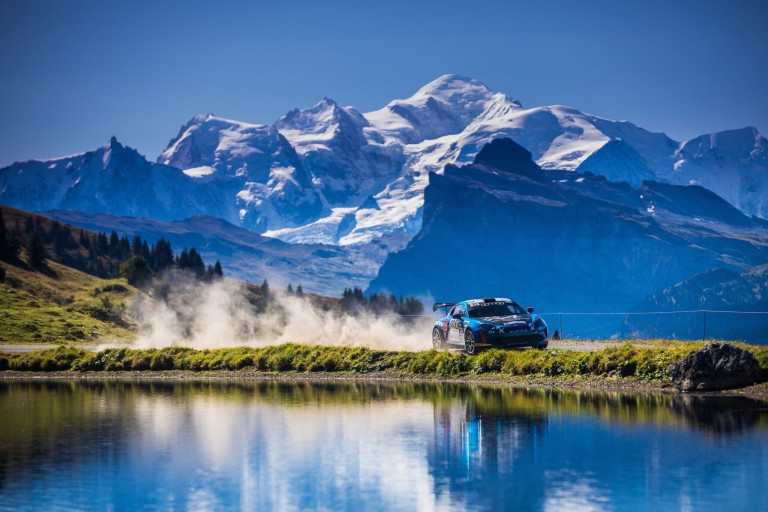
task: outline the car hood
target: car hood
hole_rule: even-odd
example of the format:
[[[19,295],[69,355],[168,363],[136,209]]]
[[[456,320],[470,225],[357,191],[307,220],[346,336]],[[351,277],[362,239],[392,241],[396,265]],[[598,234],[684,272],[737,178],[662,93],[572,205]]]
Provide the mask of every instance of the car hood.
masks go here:
[[[529,324],[531,321],[531,317],[528,315],[510,315],[508,316],[484,317],[477,318],[477,320],[493,324],[497,326],[502,326],[506,325],[522,323]]]

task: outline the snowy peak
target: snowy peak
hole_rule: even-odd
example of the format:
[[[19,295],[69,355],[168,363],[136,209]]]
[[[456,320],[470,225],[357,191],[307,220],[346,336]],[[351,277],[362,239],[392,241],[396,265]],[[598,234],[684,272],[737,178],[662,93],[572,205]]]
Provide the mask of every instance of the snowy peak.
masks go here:
[[[127,168],[133,165],[144,165],[146,162],[145,158],[134,149],[120,143],[114,135],[107,143],[96,151],[101,156],[104,170],[113,170],[117,167]]]
[[[460,133],[475,119],[488,110],[498,113],[523,109],[520,104],[501,93],[495,93],[487,88],[482,82],[457,75],[444,75],[420,88],[410,99],[394,100],[381,110],[364,115],[373,126],[390,137],[395,137],[406,143],[415,143],[428,139],[434,139],[450,134]]]
[[[366,143],[361,129],[368,125],[367,121],[358,111],[351,107],[340,107],[333,99],[326,98],[308,109],[293,109],[275,123],[274,127],[294,145],[300,154],[312,149],[317,144],[326,143],[337,138],[355,138],[357,143],[361,145]]]
[[[412,103],[427,102],[430,98],[442,103],[461,106],[477,110],[477,104],[483,104],[501,94],[492,91],[483,83],[477,80],[454,74],[446,74],[430,82],[421,88],[410,98],[403,102]],[[513,100],[508,100],[521,108],[521,104]]]
[[[160,156],[157,161],[184,170],[208,166],[226,174],[235,174],[243,169],[232,161],[224,162],[218,155],[223,154],[242,160],[254,155],[278,153],[282,146],[289,146],[272,126],[251,124],[226,119],[209,114],[194,116],[182,129],[178,137],[174,139]]]

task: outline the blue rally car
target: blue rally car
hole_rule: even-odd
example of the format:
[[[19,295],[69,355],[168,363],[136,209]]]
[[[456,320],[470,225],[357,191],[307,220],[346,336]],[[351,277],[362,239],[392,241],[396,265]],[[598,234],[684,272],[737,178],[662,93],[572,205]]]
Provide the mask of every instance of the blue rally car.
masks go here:
[[[533,308],[525,310],[514,301],[504,298],[486,298],[463,301],[456,303],[437,303],[433,305],[433,311],[442,308],[450,308],[448,315],[436,322],[432,332],[433,348],[440,349],[452,347],[464,349],[467,354],[475,354],[478,347],[524,347],[528,346],[543,349],[548,346],[548,329],[544,320],[533,312]]]

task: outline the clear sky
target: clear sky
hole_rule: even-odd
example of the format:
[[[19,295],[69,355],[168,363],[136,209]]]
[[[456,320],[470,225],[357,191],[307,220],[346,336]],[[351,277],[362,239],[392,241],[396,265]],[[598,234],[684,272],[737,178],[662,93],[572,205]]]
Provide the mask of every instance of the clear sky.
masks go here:
[[[0,167],[17,160],[50,158],[95,149],[113,136],[154,160],[186,121],[198,113],[209,113],[246,122],[269,124],[292,108],[310,106],[326,96],[365,112],[380,108],[393,99],[406,97],[442,73],[457,73],[481,80],[491,89],[504,92],[528,106],[563,104],[609,119],[624,119],[680,140],[715,131],[754,125],[768,136],[768,0],[529,0],[440,1],[396,0],[168,1],[0,0]]]

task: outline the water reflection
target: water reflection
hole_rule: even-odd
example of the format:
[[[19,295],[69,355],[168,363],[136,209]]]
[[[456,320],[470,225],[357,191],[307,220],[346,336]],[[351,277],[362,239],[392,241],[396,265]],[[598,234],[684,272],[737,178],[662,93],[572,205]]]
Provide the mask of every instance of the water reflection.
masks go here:
[[[745,398],[604,394],[454,385],[398,384],[284,383],[271,381],[234,383],[100,382],[0,382],[0,510],[235,510],[557,510],[706,509],[727,508],[757,510],[764,506],[761,489],[768,472],[768,415],[765,403]]]

